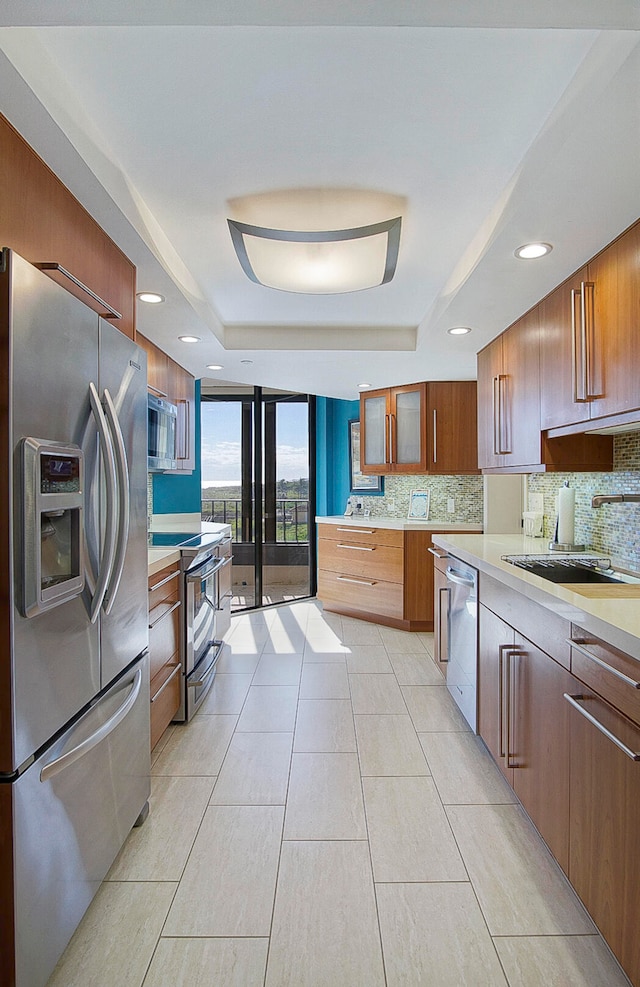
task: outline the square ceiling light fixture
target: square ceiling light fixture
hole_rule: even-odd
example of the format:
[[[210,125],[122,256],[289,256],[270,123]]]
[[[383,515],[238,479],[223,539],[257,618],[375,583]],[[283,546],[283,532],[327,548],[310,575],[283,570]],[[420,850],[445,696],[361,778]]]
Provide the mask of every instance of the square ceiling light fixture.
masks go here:
[[[388,283],[394,275],[398,258],[402,218],[392,211],[391,218],[380,219],[380,211],[389,209],[390,199],[397,211],[399,197],[357,190],[294,190],[234,200],[234,212],[264,216],[263,223],[247,222],[242,218],[228,219],[231,238],[242,268],[249,279],[264,286],[295,293],[329,294],[357,291]],[[361,225],[364,215],[376,221]]]

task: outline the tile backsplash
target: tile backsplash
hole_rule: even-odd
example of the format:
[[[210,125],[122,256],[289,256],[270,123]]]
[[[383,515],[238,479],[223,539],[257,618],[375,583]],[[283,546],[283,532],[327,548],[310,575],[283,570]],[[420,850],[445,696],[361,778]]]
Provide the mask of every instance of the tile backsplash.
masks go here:
[[[544,534],[547,541],[554,536],[557,492],[566,479],[575,490],[576,501],[575,518],[575,531],[576,543],[583,543],[594,551],[615,557],[619,564],[640,571],[640,504],[605,505],[597,509],[591,508],[591,497],[596,494],[640,493],[640,432],[617,434],[614,439],[614,461],[613,472],[533,474],[528,477],[529,493],[542,493],[544,500]]]
[[[411,491],[418,490],[430,490],[430,504],[429,519],[439,521],[482,524],[483,518],[483,476],[458,476],[454,475],[436,476],[420,475],[384,477],[384,496],[370,496],[350,495],[362,501],[363,509],[369,509],[374,517],[384,516],[402,518],[407,518]],[[447,507],[449,498],[453,500],[454,512],[449,514]]]

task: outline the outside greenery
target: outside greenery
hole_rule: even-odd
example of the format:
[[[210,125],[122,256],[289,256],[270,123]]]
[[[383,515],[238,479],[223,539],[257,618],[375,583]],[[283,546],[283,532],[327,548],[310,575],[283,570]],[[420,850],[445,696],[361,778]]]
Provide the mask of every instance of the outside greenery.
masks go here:
[[[276,482],[276,542],[296,543],[308,541],[308,478],[303,478],[296,480],[280,480]],[[201,496],[203,517],[230,524],[234,541],[241,540],[241,485],[209,486],[203,487]]]

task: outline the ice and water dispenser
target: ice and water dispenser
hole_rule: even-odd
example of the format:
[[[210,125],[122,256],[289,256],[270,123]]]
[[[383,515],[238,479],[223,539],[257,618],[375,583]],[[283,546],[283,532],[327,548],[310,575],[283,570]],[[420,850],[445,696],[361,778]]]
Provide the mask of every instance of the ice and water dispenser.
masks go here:
[[[22,536],[23,540],[22,609],[24,616],[30,617],[59,605],[79,595],[84,588],[83,542],[84,463],[82,450],[77,446],[28,437],[22,441]]]

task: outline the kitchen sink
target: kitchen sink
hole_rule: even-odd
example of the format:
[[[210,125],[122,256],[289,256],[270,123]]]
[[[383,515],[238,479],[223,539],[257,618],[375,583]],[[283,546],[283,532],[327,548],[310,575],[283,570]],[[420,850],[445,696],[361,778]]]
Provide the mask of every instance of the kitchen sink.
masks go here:
[[[612,569],[609,558],[596,558],[590,557],[580,558],[570,557],[554,558],[546,556],[502,556],[503,560],[517,567],[554,583],[567,584],[615,584],[636,583],[640,580]]]

